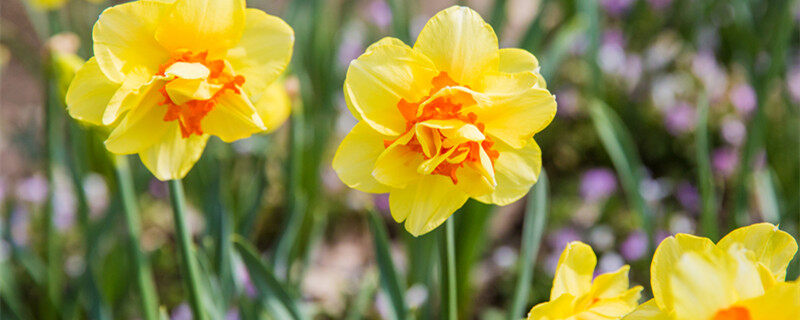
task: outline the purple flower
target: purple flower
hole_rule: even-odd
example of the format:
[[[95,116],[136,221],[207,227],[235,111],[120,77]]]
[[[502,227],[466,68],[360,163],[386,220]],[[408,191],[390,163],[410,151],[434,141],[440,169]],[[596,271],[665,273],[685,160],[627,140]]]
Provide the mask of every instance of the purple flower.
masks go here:
[[[389,195],[387,194],[377,194],[373,196],[373,201],[376,209],[381,212],[386,213],[390,212],[389,203]]]
[[[369,15],[373,23],[379,27],[384,28],[388,27],[392,20],[392,13],[390,8],[386,2],[382,0],[373,0],[369,5],[368,9]]]
[[[29,240],[30,214],[26,208],[18,205],[14,209],[11,213],[9,226],[10,230],[11,238],[14,244],[18,246],[27,246]]]
[[[165,183],[154,178],[149,181],[148,189],[149,193],[155,198],[163,199],[167,197],[168,193],[167,187]]]
[[[560,253],[567,245],[569,242],[582,240],[579,233],[574,229],[570,227],[564,227],[548,235],[548,243],[553,250]]]
[[[579,94],[576,89],[571,88],[559,91],[556,95],[556,99],[558,107],[557,109],[557,113],[567,117],[571,117],[577,114],[579,110],[578,108]]]
[[[242,284],[246,295],[251,298],[255,297],[257,293],[256,289],[250,277],[249,272],[246,267],[242,261],[237,259],[234,263],[234,271],[235,277],[238,283]]]
[[[42,175],[37,173],[28,178],[24,179],[21,183],[17,184],[16,189],[16,197],[20,200],[36,204],[42,204],[46,199],[48,191],[48,187],[47,180]]]
[[[628,261],[635,261],[641,258],[646,253],[648,244],[647,242],[647,238],[645,233],[637,230],[628,235],[628,237],[624,240],[620,246],[620,252],[624,258]]]
[[[597,168],[588,170],[584,173],[581,179],[580,193],[586,202],[594,202],[608,197],[616,191],[617,183],[614,172],[606,168]]]
[[[658,245],[665,239],[671,235],[668,231],[664,230],[657,230],[654,235],[655,240],[654,238],[656,244]]]
[[[239,312],[237,308],[232,308],[226,312],[225,320],[239,320],[240,318]]]
[[[666,111],[666,114],[664,119],[665,125],[669,133],[675,136],[689,132],[691,132],[695,126],[696,120],[696,110],[686,102],[681,102]]]
[[[756,94],[754,90],[750,85],[746,84],[739,84],[732,89],[729,95],[731,102],[738,112],[744,116],[748,116],[757,106],[757,99]]]
[[[676,193],[676,197],[683,207],[688,211],[693,213],[699,211],[700,197],[698,191],[691,183],[687,182],[683,182],[677,186]]]
[[[746,133],[746,128],[744,124],[739,120],[734,117],[726,117],[723,121],[721,127],[721,134],[724,140],[728,143],[734,146],[740,146],[744,140]]]
[[[347,29],[344,34],[343,39],[339,46],[337,59],[340,66],[347,68],[351,61],[359,57],[364,51],[362,31],[354,29]]]
[[[172,310],[171,316],[171,320],[191,320],[192,318],[192,312],[189,306],[185,301],[177,306]]]
[[[694,58],[692,62],[692,68],[693,72],[702,82],[709,93],[712,101],[718,101],[723,97],[728,81],[726,71],[719,66],[716,58],[711,50],[701,50]]]
[[[795,65],[797,66],[792,67],[787,75],[787,84],[788,90],[791,96],[796,102],[800,102],[800,65]]]
[[[616,17],[620,16],[628,10],[633,2],[633,0],[602,0],[601,3],[606,12],[610,15]]]
[[[712,166],[716,174],[717,174],[723,177],[729,177],[735,171],[739,161],[738,152],[733,148],[721,148],[714,151],[712,155]]]

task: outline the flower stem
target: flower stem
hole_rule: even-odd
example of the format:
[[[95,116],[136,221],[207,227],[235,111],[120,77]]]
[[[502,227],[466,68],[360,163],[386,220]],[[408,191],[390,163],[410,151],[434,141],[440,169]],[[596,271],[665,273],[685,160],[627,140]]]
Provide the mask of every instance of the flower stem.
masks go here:
[[[189,232],[187,228],[185,216],[186,216],[184,194],[181,180],[169,180],[170,196],[173,208],[175,230],[182,259],[182,272],[186,288],[189,294],[189,303],[195,319],[205,319],[205,315],[201,307],[200,302],[198,267],[193,252],[192,244]]]
[[[457,292],[456,281],[455,252],[454,229],[454,223],[452,217],[445,221],[445,228],[441,233],[441,240],[440,244],[441,260],[440,264],[442,273],[441,281],[442,289],[442,319],[448,319],[453,320],[458,319]]]
[[[126,155],[115,156],[114,163],[115,173],[123,207],[125,222],[128,229],[128,237],[129,253],[133,262],[136,275],[137,284],[141,295],[141,306],[144,319],[149,320],[154,320],[158,319],[158,303],[151,269],[140,247],[140,240],[141,228],[139,218],[139,213],[136,201],[134,187]]]

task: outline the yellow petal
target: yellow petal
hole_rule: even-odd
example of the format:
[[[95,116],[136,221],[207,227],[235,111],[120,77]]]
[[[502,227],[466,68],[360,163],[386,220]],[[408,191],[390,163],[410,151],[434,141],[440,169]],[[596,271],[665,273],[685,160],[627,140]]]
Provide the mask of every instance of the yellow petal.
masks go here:
[[[738,298],[731,281],[731,267],[712,253],[687,252],[680,256],[669,274],[670,288],[674,315],[679,319],[709,319],[717,311],[734,303]]]
[[[504,48],[499,50],[499,70],[502,72],[508,73],[529,72],[538,73],[539,65],[538,61],[535,56],[526,50],[515,48]]]
[[[158,67],[169,58],[169,54],[154,38],[155,30],[161,18],[169,8],[170,4],[158,1],[151,1],[143,0],[129,2],[111,7],[103,11],[94,26],[92,34],[94,46],[94,51],[98,64],[105,75],[114,82],[122,83],[125,77],[133,73],[137,73],[141,76],[152,76],[158,71]]]
[[[491,177],[487,177],[484,170],[471,163],[460,168],[456,172],[456,176],[458,180],[457,186],[464,192],[473,198],[479,199],[490,194],[495,191],[496,185],[496,181],[490,181]],[[462,154],[466,157],[466,151]]]
[[[185,79],[204,79],[208,77],[211,71],[204,64],[197,62],[193,63],[185,62],[176,62],[171,65],[165,70],[164,74],[167,76],[173,76]]]
[[[767,223],[759,223],[749,226],[739,228],[731,232],[718,242],[718,246],[722,249],[727,251],[734,243],[738,243],[755,254],[756,260],[764,264],[775,276],[778,281],[783,281],[786,274],[786,269],[793,256],[797,252],[798,246],[794,238],[786,232],[779,230],[777,226]]]
[[[739,299],[746,299],[758,296],[763,295],[766,286],[772,283],[774,280],[770,279],[766,285],[762,281],[762,274],[759,270],[759,265],[756,261],[753,252],[744,248],[740,243],[735,243],[725,252],[730,259],[729,260],[735,271],[729,281],[733,286]]]
[[[216,104],[212,110],[203,118],[201,126],[204,132],[210,134],[215,135],[226,142],[230,142],[248,137],[257,132],[265,131],[266,129],[254,106],[246,96],[227,90],[216,97]]]
[[[71,117],[83,121],[96,125],[101,125],[104,111],[114,93],[119,89],[120,84],[111,81],[101,71],[95,58],[91,58],[78,70],[67,91],[66,96],[67,109]]]
[[[499,55],[498,40],[491,26],[484,21],[477,12],[467,7],[453,6],[438,13],[428,21],[422,30],[414,46],[414,50],[422,53],[432,60],[438,69],[445,72],[459,84],[474,86],[485,72],[498,71]]]
[[[617,297],[621,295],[629,289],[629,283],[628,274],[631,266],[624,265],[614,272],[602,274],[595,278],[591,286],[591,296],[604,299]]]
[[[167,15],[161,22],[155,32],[155,39],[165,48],[171,51],[183,49],[198,52],[206,50],[212,52],[232,48],[240,39],[245,26],[245,0],[177,0],[172,6]]]
[[[399,138],[382,153],[375,162],[375,166],[372,172],[372,176],[378,181],[385,185],[395,188],[404,188],[411,183],[416,183],[422,176],[417,171],[419,167],[425,160],[422,154],[411,149],[405,145],[411,138],[414,132],[410,132]]]
[[[560,296],[547,302],[540,303],[532,308],[528,315],[527,320],[546,320],[569,319],[574,314],[574,310],[573,306],[575,302],[575,297],[568,293]]]
[[[639,306],[632,312],[623,318],[623,320],[670,320],[670,317],[664,312],[660,310],[655,300],[656,299],[652,299],[644,303]]]
[[[391,44],[376,46],[351,62],[348,69],[344,85],[344,92],[347,105],[351,112],[357,119],[365,121],[381,134],[397,136],[406,131],[406,121],[400,112],[397,105],[403,99],[407,102],[417,102],[427,95],[432,85],[431,81],[438,73],[431,61],[424,56],[406,46]]]
[[[180,105],[192,100],[207,100],[212,98],[223,86],[219,84],[211,84],[203,79],[190,79],[176,78],[165,85],[166,92],[174,103]]]
[[[113,94],[106,107],[102,116],[102,125],[110,125],[117,121],[120,116],[133,107],[137,105],[138,101],[142,96],[138,94],[143,90],[147,90],[153,82],[159,80],[147,81],[142,76],[135,74],[126,76],[117,91]]]
[[[206,134],[200,136],[196,135],[192,135],[187,138],[183,138],[177,122],[172,121],[167,132],[159,142],[140,152],[139,156],[143,163],[148,169],[157,179],[162,180],[181,179],[187,174],[200,157],[203,151],[209,136]]]
[[[708,239],[685,234],[679,234],[673,237],[669,237],[662,241],[655,251],[651,265],[651,285],[654,296],[659,308],[668,312],[672,309],[673,303],[672,291],[670,288],[670,279],[675,265],[681,257],[683,255],[690,252],[706,253],[712,251],[715,247],[714,243]]]
[[[767,291],[764,295],[754,298],[739,302],[736,304],[744,307],[749,311],[751,319],[756,320],[793,320],[800,319],[800,283],[795,282],[785,282],[776,284],[776,286]]]
[[[260,96],[268,87],[270,83],[274,82],[287,67],[292,55],[294,40],[294,34],[292,28],[281,19],[256,9],[248,8],[246,12],[246,21],[241,39],[236,46],[227,51],[226,58],[236,73],[245,77],[243,88],[246,94],[254,101],[260,100]]]
[[[441,224],[452,214],[465,203],[469,196],[454,186],[450,178],[439,175],[425,175],[415,183],[409,184],[405,189],[392,189],[389,199],[391,212],[396,221],[400,222],[405,220],[405,229],[415,237],[431,231]]]
[[[624,316],[633,311],[636,307],[641,294],[642,286],[637,286],[620,293],[617,297],[611,298],[600,299],[596,301],[584,312],[578,313],[577,318],[582,319],[597,319],[601,320],[614,319],[619,319]]]
[[[392,37],[384,37],[369,46],[365,51],[365,53],[368,53],[374,49],[383,45],[394,45],[403,47],[407,47],[409,46],[402,41],[402,40]]]
[[[501,140],[515,148],[520,148],[536,133],[544,129],[554,118],[556,111],[556,103],[555,98],[549,91],[533,86],[537,80],[535,75],[531,73],[518,73],[516,74],[505,74],[486,77],[486,85],[484,93],[491,99],[490,104],[469,108],[469,111],[475,112],[479,120],[485,124],[487,133]]]
[[[170,123],[163,120],[167,107],[160,104],[164,99],[158,89],[164,85],[163,81],[157,81],[145,87],[140,91],[130,96],[126,101],[131,104],[131,111],[127,113],[121,122],[110,134],[105,143],[106,148],[111,152],[117,154],[128,154],[137,153],[147,148],[160,141],[170,127]]]
[[[520,149],[513,149],[501,143],[496,143],[494,146],[500,154],[494,164],[494,171],[497,183],[493,192],[476,198],[478,200],[485,203],[490,203],[500,205],[506,205],[515,202],[524,196],[537,181],[541,168],[541,152],[539,147],[532,138]]]
[[[376,180],[372,175],[372,171],[378,158],[385,149],[383,141],[388,137],[382,135],[373,130],[370,126],[360,121],[348,134],[339,146],[334,156],[332,164],[334,170],[342,181],[350,187],[360,191],[371,193],[385,193],[389,192],[389,188]]]
[[[509,73],[528,72],[533,73],[537,79],[536,85],[540,88],[546,89],[547,87],[544,77],[539,72],[540,68],[539,63],[535,56],[526,50],[515,48],[505,48],[500,50],[500,59],[499,68],[501,72]]]
[[[288,118],[292,111],[290,98],[285,88],[283,81],[275,81],[266,88],[264,93],[255,104],[255,107],[259,116],[262,120],[268,132],[272,132],[279,128]]]
[[[553,286],[551,290],[550,299],[553,300],[566,293],[575,296],[580,296],[589,292],[591,287],[591,283],[596,262],[596,257],[591,247],[581,242],[575,241],[569,243],[560,256],[554,277]]]

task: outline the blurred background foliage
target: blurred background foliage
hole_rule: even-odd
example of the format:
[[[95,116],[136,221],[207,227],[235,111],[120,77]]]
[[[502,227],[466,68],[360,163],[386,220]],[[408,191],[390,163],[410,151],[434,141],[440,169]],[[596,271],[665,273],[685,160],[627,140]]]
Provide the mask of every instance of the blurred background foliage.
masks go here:
[[[213,137],[200,161],[185,179],[191,229],[203,280],[203,303],[210,319],[307,318],[326,319],[393,318],[436,319],[446,292],[441,291],[437,231],[415,239],[389,216],[387,196],[360,193],[343,186],[329,165],[334,149],[355,122],[344,104],[341,87],[348,63],[381,37],[395,36],[411,44],[426,21],[438,11],[456,3],[476,9],[496,29],[502,47],[521,47],[537,55],[549,88],[558,98],[558,115],[552,124],[537,136],[547,176],[526,199],[500,209],[471,201],[455,215],[457,301],[461,318],[520,319],[536,303],[546,300],[559,254],[568,241],[581,240],[591,244],[598,255],[598,272],[607,272],[630,263],[632,282],[648,287],[650,253],[662,238],[681,231],[716,238],[733,228],[760,220],[778,224],[797,238],[800,209],[800,2],[791,0],[486,0],[460,1],[338,0],[278,1],[250,0],[247,4],[283,18],[296,30],[294,58],[283,81],[293,103],[293,115],[280,130],[227,145]],[[0,275],[0,319],[111,319],[148,318],[142,310],[127,247],[133,240],[139,242],[153,272],[160,317],[185,320],[191,317],[180,275],[166,184],[153,179],[134,156],[130,163],[141,235],[133,238],[124,216],[119,177],[112,160],[101,145],[106,132],[70,121],[63,111],[62,95],[80,61],[91,56],[91,27],[103,8],[123,1],[47,0],[5,0],[0,3]],[[795,258],[788,279],[796,279],[800,265]]]

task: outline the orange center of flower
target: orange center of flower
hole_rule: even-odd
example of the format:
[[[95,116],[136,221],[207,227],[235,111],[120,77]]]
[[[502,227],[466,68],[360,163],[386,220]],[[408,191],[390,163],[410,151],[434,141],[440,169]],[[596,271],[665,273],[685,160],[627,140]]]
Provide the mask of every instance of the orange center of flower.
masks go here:
[[[416,102],[409,102],[402,98],[396,105],[406,121],[406,134],[415,129],[418,124],[430,120],[458,120],[466,124],[475,125],[482,135],[485,130],[484,124],[477,121],[477,115],[471,112],[467,113],[462,112],[462,108],[474,105],[476,102],[470,94],[462,91],[457,91],[453,94],[439,97],[429,102],[420,110],[420,106],[443,88],[459,85],[444,72],[442,72],[431,80],[433,86],[428,95]],[[458,184],[457,170],[469,164],[480,165],[481,159],[480,152],[482,148],[493,165],[495,161],[499,156],[499,152],[493,149],[494,142],[487,136],[481,141],[465,141],[448,147],[446,142],[441,142],[448,135],[441,129],[433,129],[432,135],[440,140],[441,148],[436,155],[449,154],[446,159],[437,165],[431,173],[449,177],[454,184]],[[424,152],[423,145],[416,134],[405,144],[410,149],[421,154],[427,159],[431,159],[433,156]],[[387,140],[383,144],[388,148],[395,140]]]
[[[176,63],[180,62],[191,63],[200,63],[209,70],[208,76],[204,79],[209,86],[217,88],[215,93],[208,99],[193,99],[178,104],[170,97],[166,86],[159,89],[165,99],[160,105],[165,105],[167,109],[162,121],[177,121],[180,127],[183,138],[188,138],[193,134],[202,135],[201,121],[216,106],[216,99],[228,89],[240,95],[240,87],[244,84],[245,78],[240,75],[233,75],[226,67],[225,63],[222,59],[212,60],[208,59],[208,52],[204,51],[197,53],[187,51],[176,54],[159,67],[158,75],[165,76],[168,69]],[[171,82],[181,78],[176,77],[168,81],[167,85]]]
[[[749,312],[746,308],[738,306],[734,306],[727,309],[720,310],[714,315],[713,320],[750,320],[752,319]]]

